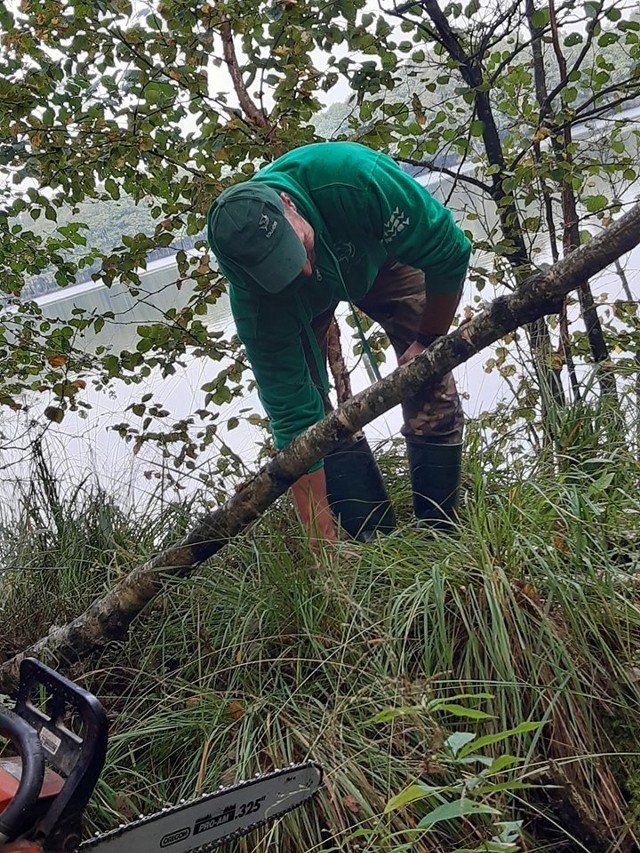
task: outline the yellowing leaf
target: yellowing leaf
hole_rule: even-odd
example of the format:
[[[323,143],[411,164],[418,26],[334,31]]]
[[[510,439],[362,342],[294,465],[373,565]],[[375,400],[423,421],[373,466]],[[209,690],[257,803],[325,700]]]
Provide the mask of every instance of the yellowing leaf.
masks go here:
[[[51,367],[60,367],[64,366],[67,362],[67,357],[63,355],[59,354],[55,354],[47,357],[47,361]]]
[[[228,711],[229,715],[233,720],[237,720],[241,719],[244,714],[244,707],[241,702],[235,701],[231,701],[228,706]]]
[[[541,126],[536,132],[533,137],[533,143],[535,144],[539,143],[550,136],[550,131],[546,128]]]
[[[426,121],[426,117],[424,109],[420,99],[418,95],[415,92],[412,97],[412,105],[414,112],[416,121],[420,126],[424,125]]]

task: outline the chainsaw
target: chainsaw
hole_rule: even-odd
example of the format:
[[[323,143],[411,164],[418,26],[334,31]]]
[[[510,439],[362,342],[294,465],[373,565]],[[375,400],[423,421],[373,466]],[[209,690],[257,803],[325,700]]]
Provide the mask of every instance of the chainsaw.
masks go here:
[[[11,742],[16,757],[0,758],[0,853],[176,853],[207,853],[227,841],[238,838],[300,806],[316,792],[322,780],[321,768],[313,762],[297,764],[265,774],[146,816],[111,831],[82,840],[82,816],[104,765],[107,746],[107,716],[97,698],[35,659],[27,658],[21,664],[18,695],[14,712],[0,707],[0,735]]]

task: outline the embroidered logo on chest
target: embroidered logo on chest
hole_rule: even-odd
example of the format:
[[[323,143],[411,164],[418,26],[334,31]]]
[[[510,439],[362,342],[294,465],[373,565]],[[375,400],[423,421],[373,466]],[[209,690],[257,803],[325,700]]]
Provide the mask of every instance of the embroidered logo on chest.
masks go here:
[[[356,253],[355,246],[352,242],[339,242],[334,244],[333,248],[335,256],[340,263],[345,263],[353,259]]]

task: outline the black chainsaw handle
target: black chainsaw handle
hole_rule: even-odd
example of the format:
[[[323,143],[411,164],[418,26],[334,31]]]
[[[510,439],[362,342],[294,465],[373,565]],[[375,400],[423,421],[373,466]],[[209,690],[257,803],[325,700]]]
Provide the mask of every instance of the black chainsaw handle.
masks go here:
[[[106,755],[108,722],[104,709],[96,697],[37,660],[26,657],[21,663],[19,688],[15,711],[38,732],[46,760],[65,780],[63,787],[29,835],[30,839],[39,843],[47,851],[75,851],[79,845],[82,814],[102,770]],[[37,700],[38,691],[47,694],[43,707]],[[74,716],[78,725],[73,725]]]
[[[9,740],[17,750],[21,760],[21,777],[16,794],[9,805],[0,815],[0,844],[12,839],[21,833],[28,825],[31,810],[37,803],[43,783],[45,770],[43,749],[37,733],[30,725],[16,714],[2,707],[0,711],[0,735]]]

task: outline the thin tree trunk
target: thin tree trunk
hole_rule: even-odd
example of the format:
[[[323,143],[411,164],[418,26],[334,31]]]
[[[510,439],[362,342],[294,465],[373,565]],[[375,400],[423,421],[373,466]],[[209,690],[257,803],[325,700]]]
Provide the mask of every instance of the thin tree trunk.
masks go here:
[[[542,110],[548,99],[542,42],[542,29],[535,26],[533,22],[533,16],[535,12],[534,0],[525,0],[525,11],[531,37],[531,43],[536,100]],[[581,395],[570,345],[567,310],[565,301],[559,315],[559,327],[560,335],[559,352],[560,362],[567,365],[570,382],[575,401],[580,401]],[[555,221],[553,214],[552,198],[546,181],[540,172],[539,180],[544,204],[545,217],[549,238],[552,260],[554,264],[559,258]],[[536,160],[539,164],[541,160],[541,148],[540,143],[534,136],[533,148]],[[555,368],[557,380],[561,381],[561,366]]]
[[[440,339],[416,359],[352,398],[297,438],[259,471],[222,507],[204,516],[182,541],[132,571],[103,598],[95,602],[71,623],[58,628],[0,667],[0,692],[11,692],[17,685],[20,661],[26,656],[54,658],[58,664],[82,658],[95,649],[125,638],[130,624],[143,608],[163,590],[163,578],[169,574],[179,577],[188,575],[201,563],[217,553],[234,537],[243,531],[295,481],[314,464],[371,421],[515,329],[551,313],[557,313],[565,295],[640,243],[640,202],[605,230],[545,272],[531,277],[512,294],[498,298],[481,314],[449,335]]]
[[[338,403],[341,404],[352,396],[352,392],[349,373],[345,362],[341,343],[339,326],[334,316],[329,326],[327,334],[327,356],[329,365],[335,385]]]
[[[587,336],[599,379],[602,396],[612,405],[612,412],[618,411],[619,405],[615,376],[609,366],[611,359],[588,280],[579,285],[577,291]],[[563,234],[563,250],[566,255],[575,250],[580,245],[579,222],[575,195],[570,179],[573,169],[573,158],[571,154],[572,135],[571,124],[566,122],[563,131],[562,144],[558,139],[556,134],[552,134],[553,149],[565,177],[562,184]],[[567,64],[560,45],[554,0],[549,0],[549,6],[552,42],[562,80],[567,80]],[[566,108],[562,92],[561,100]]]
[[[478,117],[483,123],[482,135],[489,166],[499,167],[492,173],[490,194],[494,202],[505,240],[514,247],[507,259],[513,269],[518,284],[532,272],[532,264],[526,248],[519,211],[511,195],[506,192],[503,185],[507,170],[501,141],[491,104],[490,93],[485,86],[481,54],[472,56],[466,52],[458,36],[451,27],[437,0],[423,0],[423,7],[433,23],[441,43],[458,65],[458,69],[463,79],[474,92],[474,104]],[[531,342],[534,364],[539,380],[543,410],[543,423],[546,423],[547,394],[557,405],[564,406],[566,401],[562,384],[551,367],[552,346],[549,331],[543,318],[538,318],[527,327]]]

